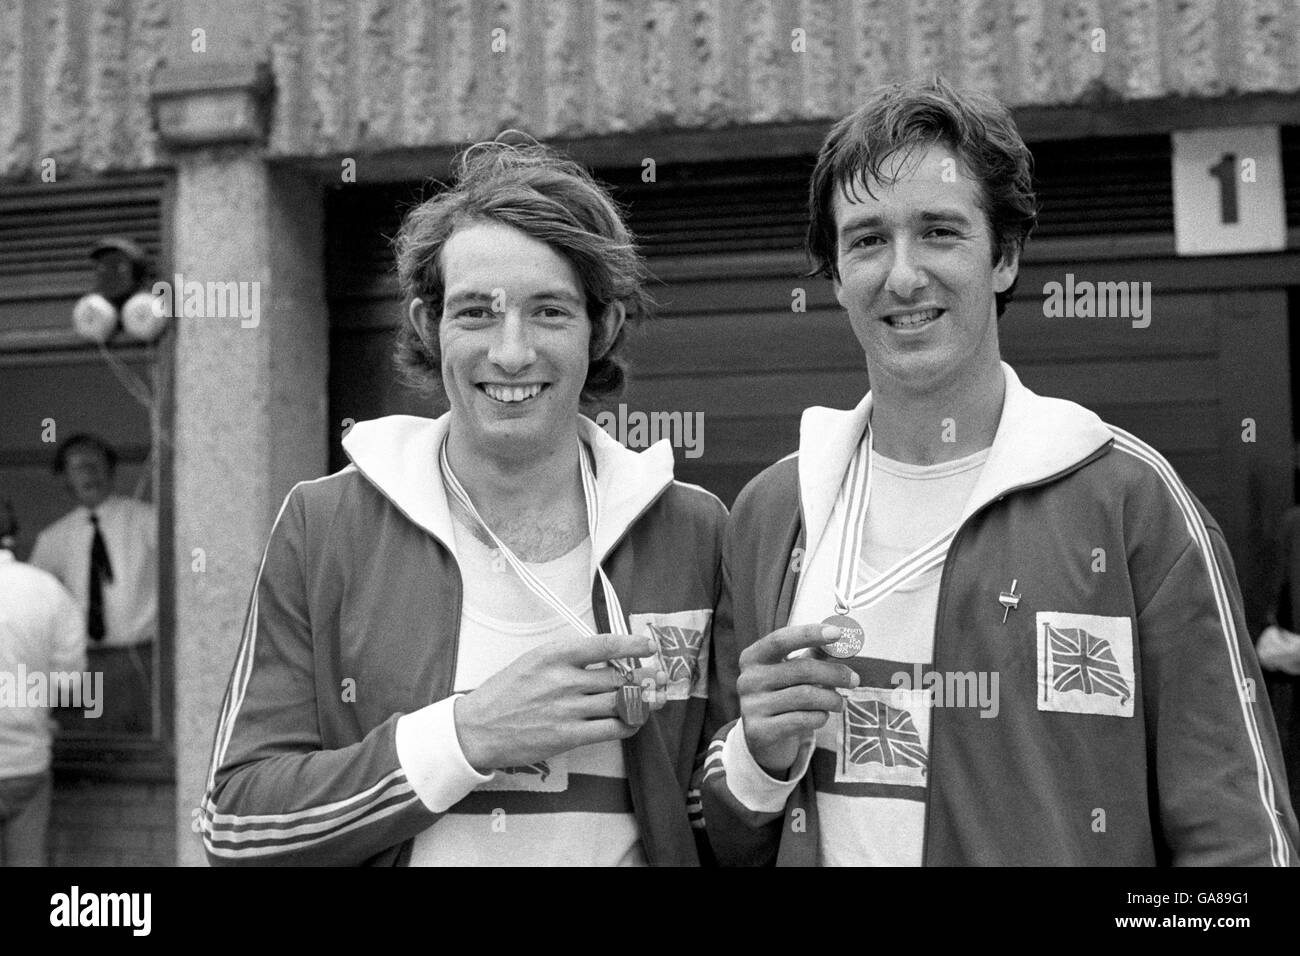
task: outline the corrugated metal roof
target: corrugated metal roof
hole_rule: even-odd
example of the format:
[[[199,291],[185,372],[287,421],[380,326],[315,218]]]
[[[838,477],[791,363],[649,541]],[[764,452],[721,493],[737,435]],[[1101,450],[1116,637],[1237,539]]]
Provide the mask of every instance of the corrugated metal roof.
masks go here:
[[[570,138],[659,129],[724,129],[732,126],[827,119],[844,114],[871,88],[884,81],[938,71],[959,84],[981,88],[1018,107],[1300,91],[1300,4],[1289,0],[787,0],[273,0],[260,6],[210,3],[206,17],[219,25],[223,10],[243,18],[237,32],[266,39],[246,55],[270,62],[276,89],[269,149],[278,156],[317,156],[460,143],[516,125],[542,138]],[[165,0],[0,0],[0,177],[32,178],[42,157],[76,170],[135,169],[158,164],[159,154],[147,93],[154,70],[189,58],[187,29]]]

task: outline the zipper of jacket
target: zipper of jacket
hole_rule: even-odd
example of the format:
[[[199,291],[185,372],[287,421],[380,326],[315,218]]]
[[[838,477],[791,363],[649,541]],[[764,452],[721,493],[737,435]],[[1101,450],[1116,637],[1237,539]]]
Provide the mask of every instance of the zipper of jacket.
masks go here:
[[[604,558],[613,554],[639,521],[663,496],[674,483],[675,479],[670,479],[668,483],[635,514],[618,537],[612,542],[607,555],[597,558],[595,554],[595,540],[591,542],[595,563],[603,569]],[[629,785],[628,794],[633,806],[633,816],[637,823],[639,832],[645,829],[641,814],[641,806],[636,789]],[[597,577],[592,584],[593,608],[600,607],[604,609],[605,625],[609,626],[610,609],[605,605],[603,592],[599,593],[600,603],[596,602],[597,593],[600,589]],[[658,861],[652,858],[643,836],[641,842],[647,865],[654,866]],[[620,743],[626,760],[630,737]],[[613,588],[612,577],[610,583]]]
[[[676,482],[675,478],[669,481],[660,491],[641,508],[627,524],[622,533],[613,541],[606,557],[614,552],[621,543],[628,535],[637,522],[654,506],[669,488]],[[603,558],[599,562],[603,567]],[[595,541],[592,545],[594,554]]]
[[[1064,469],[1042,479],[1009,488],[975,510],[962,522],[951,541],[941,574],[935,624],[934,643],[935,652],[932,656],[932,665],[935,671],[939,670],[937,653],[939,646],[940,629],[943,623],[948,585],[952,563],[951,558],[964,531],[974,519],[1013,494],[1051,484],[1093,462],[1109,451],[1114,443],[1112,439],[1086,457]],[[933,773],[935,765],[935,744],[938,739],[937,727],[943,707],[934,707],[931,712],[929,765],[931,770],[931,779],[927,789],[923,828],[922,867],[927,866],[931,843],[930,839],[931,827]]]
[[[628,523],[620,535],[612,543],[607,555],[595,561],[602,570],[604,558],[614,553],[618,547],[628,536],[631,530],[646,512],[655,505],[667,490],[671,487],[675,480],[674,478],[660,490]],[[602,607],[605,612],[605,625],[609,626],[609,608],[604,605],[603,592],[599,594],[600,602],[595,601],[599,587],[599,576],[592,581],[592,589],[593,607]],[[593,557],[595,556],[595,541],[592,541]],[[613,582],[611,578],[611,587]]]
[[[443,551],[447,559],[456,570],[457,590],[455,604],[456,639],[452,644],[451,665],[444,697],[431,696],[427,703],[431,704],[443,699],[454,691],[456,667],[458,667],[459,629],[463,611],[464,582],[459,563],[455,556],[452,546],[436,533],[413,518],[384,488],[379,482],[355,461],[351,461],[351,465],[364,480],[399,514],[434,542],[435,546]],[[433,694],[436,695],[438,688],[433,688]],[[450,533],[454,539],[454,529]]]
[[[453,552],[439,541],[439,546],[443,547],[451,564],[455,568],[456,580],[456,590],[454,603],[456,628],[456,639],[452,643],[448,685],[445,697],[455,692],[459,652],[460,630],[463,613],[464,581],[459,562]]]

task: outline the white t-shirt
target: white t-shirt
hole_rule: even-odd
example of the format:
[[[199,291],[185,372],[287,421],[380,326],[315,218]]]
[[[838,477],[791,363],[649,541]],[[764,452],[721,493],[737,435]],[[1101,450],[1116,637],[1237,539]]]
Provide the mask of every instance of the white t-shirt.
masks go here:
[[[743,804],[767,811],[777,810],[805,772],[813,775],[819,819],[819,852],[822,865],[919,865],[922,860],[929,767],[931,692],[916,680],[931,669],[941,566],[909,581],[870,608],[850,612],[864,629],[864,645],[856,658],[846,661],[860,676],[860,687],[840,692],[847,698],[845,712],[834,716],[818,731],[808,768],[794,767],[790,781],[777,781],[761,771],[745,747],[742,729],[732,730],[724,751],[729,783]],[[908,465],[872,454],[873,477],[858,582],[860,588],[959,521],[989,453],[986,448],[967,457],[931,466]],[[834,580],[844,515],[843,501],[837,501],[826,529],[804,567],[788,624],[816,623],[834,614]],[[901,691],[898,675],[906,675],[907,685]]]
[[[922,689],[900,690],[899,672],[910,680],[903,686],[917,688],[917,663],[923,673],[931,667],[941,567],[915,578],[870,608],[852,613],[864,629],[865,644],[852,664],[862,683],[847,693],[845,713],[834,716],[818,733],[811,767],[817,792],[821,862],[825,865],[920,865],[929,772],[931,693]],[[866,584],[958,521],[989,452],[985,449],[971,456],[931,466],[915,466],[873,455],[873,485],[865,532],[859,586]],[[796,600],[790,623],[817,621],[832,613],[837,537],[825,536]],[[836,528],[844,520],[838,508],[830,520]]]
[[[86,665],[84,618],[72,598],[54,577],[42,570],[17,562],[10,551],[0,549],[0,779],[42,773],[50,764],[52,738],[50,712],[40,701],[50,702],[57,675],[83,671]]]
[[[561,866],[646,865],[628,787],[621,743],[614,741],[578,748],[531,766],[504,769],[450,808],[436,823],[415,838],[410,866],[552,865]],[[454,686],[457,693],[471,691],[526,652],[542,644],[573,635],[573,630],[554,609],[530,592],[504,559],[455,521],[455,546],[465,588]],[[581,544],[559,559],[527,566],[569,607],[594,629],[591,590],[591,542],[585,537]]]

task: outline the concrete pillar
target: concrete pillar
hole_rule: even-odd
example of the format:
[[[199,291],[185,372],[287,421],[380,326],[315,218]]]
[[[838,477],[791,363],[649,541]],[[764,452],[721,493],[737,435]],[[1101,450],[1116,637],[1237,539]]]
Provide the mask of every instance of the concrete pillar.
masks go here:
[[[325,473],[328,327],[323,276],[323,191],[319,183],[292,170],[273,170],[261,156],[264,74],[247,66],[202,66],[201,73],[186,69],[161,77],[154,94],[162,134],[176,162],[173,269],[186,283],[248,283],[244,303],[251,305],[254,288],[260,315],[183,317],[184,289],[175,290],[178,317],[174,442],[176,647],[175,656],[178,864],[199,865],[206,859],[193,821],[203,793],[215,726],[265,540],[283,498],[295,482]]]

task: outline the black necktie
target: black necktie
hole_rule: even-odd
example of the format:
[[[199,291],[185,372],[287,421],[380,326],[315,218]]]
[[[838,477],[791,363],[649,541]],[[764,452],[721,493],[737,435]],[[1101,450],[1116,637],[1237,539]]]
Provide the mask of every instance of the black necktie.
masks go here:
[[[113,571],[105,542],[100,531],[98,517],[92,512],[90,519],[94,529],[90,555],[89,604],[87,620],[87,630],[90,638],[95,641],[103,641],[106,632],[103,605],[103,584],[113,582]]]

